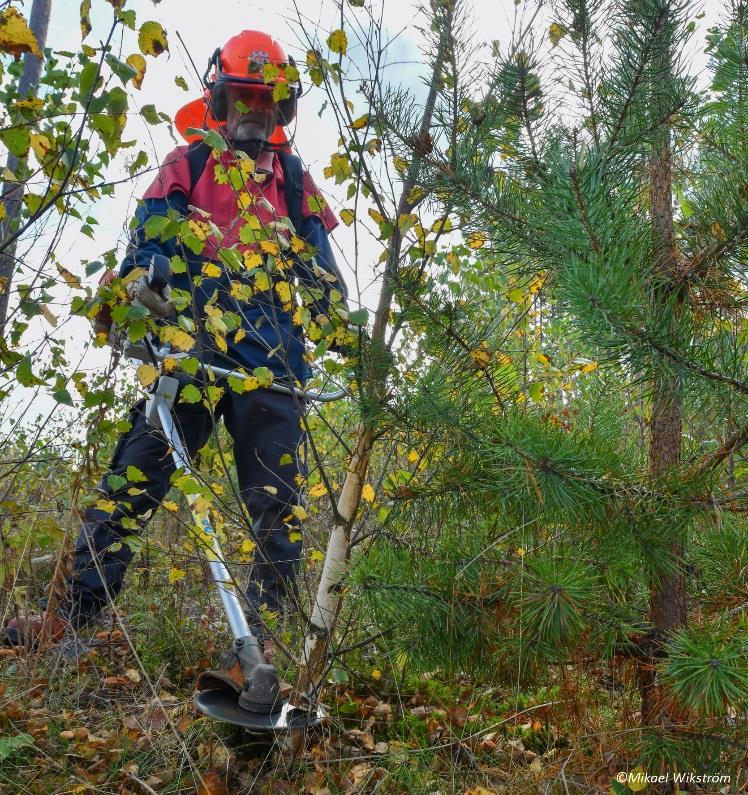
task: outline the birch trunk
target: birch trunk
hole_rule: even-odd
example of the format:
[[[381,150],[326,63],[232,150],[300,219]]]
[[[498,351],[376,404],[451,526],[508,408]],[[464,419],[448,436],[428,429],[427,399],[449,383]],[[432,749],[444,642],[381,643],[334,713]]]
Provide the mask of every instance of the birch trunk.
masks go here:
[[[328,656],[329,645],[341,605],[341,582],[347,570],[351,553],[351,532],[359,506],[376,434],[374,420],[367,416],[359,426],[357,444],[351,457],[337,506],[340,523],[332,529],[304,645],[302,664],[297,683],[297,692],[305,694],[314,700],[318,697]],[[421,157],[415,152],[401,190],[393,232],[388,243],[388,255],[373,325],[370,346],[372,364],[367,373],[369,385],[379,404],[383,406],[386,400],[386,383],[390,370],[385,337],[394,296],[395,280],[401,252],[402,239],[397,218],[413,210],[415,203],[409,200],[418,177]],[[428,94],[419,128],[419,140],[428,138],[451,29],[451,13],[441,34],[437,53],[433,65]],[[291,763],[299,758],[306,734],[302,729],[289,734],[284,745],[285,756]]]

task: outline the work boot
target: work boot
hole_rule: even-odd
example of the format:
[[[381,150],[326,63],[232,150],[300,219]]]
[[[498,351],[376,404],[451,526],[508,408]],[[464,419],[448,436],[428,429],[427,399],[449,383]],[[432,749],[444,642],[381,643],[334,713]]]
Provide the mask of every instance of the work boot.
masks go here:
[[[46,610],[40,615],[20,615],[9,620],[4,627],[3,636],[3,643],[7,646],[27,646],[31,648],[37,647],[43,628],[46,615]],[[51,644],[56,644],[61,641],[70,623],[54,614],[48,620],[46,641]]]

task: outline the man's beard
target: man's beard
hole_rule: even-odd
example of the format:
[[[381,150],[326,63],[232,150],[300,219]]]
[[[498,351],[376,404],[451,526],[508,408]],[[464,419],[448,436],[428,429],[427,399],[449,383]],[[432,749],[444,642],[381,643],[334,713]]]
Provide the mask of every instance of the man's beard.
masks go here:
[[[238,124],[235,132],[231,139],[233,146],[247,154],[251,159],[256,159],[261,153],[268,141],[266,131],[264,125],[258,123],[246,122]]]

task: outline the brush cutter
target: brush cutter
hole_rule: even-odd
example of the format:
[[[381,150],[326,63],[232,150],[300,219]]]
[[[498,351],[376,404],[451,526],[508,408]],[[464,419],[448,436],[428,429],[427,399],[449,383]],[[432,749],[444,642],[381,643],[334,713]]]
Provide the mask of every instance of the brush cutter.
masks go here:
[[[293,705],[283,692],[275,668],[266,662],[258,641],[252,633],[242,607],[235,582],[225,563],[219,539],[206,511],[200,508],[197,494],[187,495],[194,522],[194,532],[207,556],[211,578],[218,590],[233,639],[233,646],[224,663],[225,670],[203,672],[199,678],[194,702],[202,713],[215,719],[240,726],[254,732],[277,732],[313,727],[327,715],[325,708],[317,704]],[[162,432],[170,447],[174,463],[189,477],[192,471],[189,456],[174,422],[172,411],[179,389],[179,379],[162,374],[150,392],[146,406],[146,417],[149,424]],[[125,349],[127,357],[143,360],[150,359],[157,367],[166,356],[179,359],[181,355],[166,348],[157,349],[147,337],[142,343]],[[297,394],[301,399],[327,402],[339,399],[347,394],[345,390],[330,393],[314,392],[273,384],[268,389],[288,394]],[[160,292],[168,283],[168,276],[153,258],[148,281],[150,288]],[[247,378],[244,374],[209,365],[201,365],[203,370],[217,377],[233,376]]]

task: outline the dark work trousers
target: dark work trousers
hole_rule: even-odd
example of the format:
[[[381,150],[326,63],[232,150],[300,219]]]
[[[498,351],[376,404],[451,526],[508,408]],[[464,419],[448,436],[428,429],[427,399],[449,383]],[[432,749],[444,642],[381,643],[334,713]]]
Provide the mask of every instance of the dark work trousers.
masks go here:
[[[222,417],[233,440],[233,450],[241,495],[252,520],[252,539],[257,543],[247,593],[251,607],[279,611],[289,591],[295,595],[302,543],[290,540],[289,523],[297,533],[301,530],[296,520],[290,520],[291,507],[299,502],[297,475],[306,476],[306,469],[300,446],[305,443],[300,412],[293,397],[262,389],[240,394],[227,388],[215,408],[215,418]],[[144,413],[145,401],[141,401],[132,408],[129,419],[132,428],[120,437],[108,472],[99,487],[104,499],[116,502],[116,508],[112,514],[89,507],[75,545],[74,569],[70,582],[69,620],[77,627],[85,625],[122,587],[126,569],[135,553],[122,539],[138,531],[122,527],[122,518],[136,519],[139,530],[144,526],[150,511],[155,510],[167,494],[175,467],[162,433],[147,424]],[[214,425],[211,413],[202,403],[178,403],[174,407],[175,422],[192,458],[207,441]],[[127,466],[137,467],[148,480],[113,490],[106,479],[111,475],[126,476]],[[256,611],[250,609],[248,619],[254,630],[259,628]],[[134,496],[126,493],[133,485],[144,492]]]

